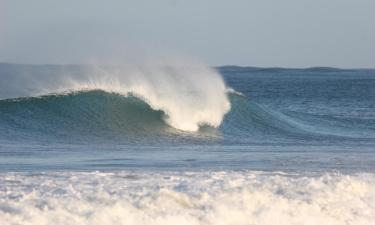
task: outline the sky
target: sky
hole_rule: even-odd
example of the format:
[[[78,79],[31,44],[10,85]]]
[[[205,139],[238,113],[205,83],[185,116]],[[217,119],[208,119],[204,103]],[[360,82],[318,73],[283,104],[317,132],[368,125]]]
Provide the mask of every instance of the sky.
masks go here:
[[[346,68],[375,68],[375,0],[204,0],[114,0],[110,1],[98,0],[66,0],[62,1],[44,0],[0,0],[0,62],[53,64],[83,63],[93,60],[108,62],[112,60],[129,61],[168,55],[170,57],[179,55],[191,57],[213,66],[223,65],[300,67],[327,66]]]

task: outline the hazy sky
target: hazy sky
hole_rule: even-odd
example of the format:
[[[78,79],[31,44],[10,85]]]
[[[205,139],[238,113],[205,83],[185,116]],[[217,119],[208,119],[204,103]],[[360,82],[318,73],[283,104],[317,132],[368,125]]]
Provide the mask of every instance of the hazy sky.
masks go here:
[[[92,59],[102,59],[121,58],[126,59],[146,57],[150,55],[180,54],[201,60],[211,65],[235,64],[240,65],[298,67],[320,66],[353,67],[375,67],[375,0],[215,0],[124,0],[120,1],[88,0],[65,0],[61,1],[45,0],[0,0],[0,61],[27,63],[77,63]]]

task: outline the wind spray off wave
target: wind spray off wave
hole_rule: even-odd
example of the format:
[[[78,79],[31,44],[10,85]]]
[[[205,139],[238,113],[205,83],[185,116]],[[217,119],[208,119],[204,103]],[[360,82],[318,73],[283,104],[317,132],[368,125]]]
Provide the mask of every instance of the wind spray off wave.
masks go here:
[[[4,82],[0,82],[0,99],[9,99],[23,97],[33,97],[51,94],[62,94],[80,91],[101,90],[111,93],[116,93],[124,96],[133,95],[143,100],[155,110],[160,110],[164,112],[166,116],[164,119],[169,125],[175,128],[186,131],[197,131],[201,125],[209,125],[217,128],[221,123],[225,114],[230,110],[230,103],[227,97],[225,84],[221,76],[214,69],[200,65],[194,64],[192,65],[150,66],[135,67],[137,66],[119,67],[91,66],[47,66],[42,70],[34,68],[34,71],[31,66],[24,66],[24,72],[16,71],[8,71],[2,78]],[[22,70],[22,66],[17,69]]]

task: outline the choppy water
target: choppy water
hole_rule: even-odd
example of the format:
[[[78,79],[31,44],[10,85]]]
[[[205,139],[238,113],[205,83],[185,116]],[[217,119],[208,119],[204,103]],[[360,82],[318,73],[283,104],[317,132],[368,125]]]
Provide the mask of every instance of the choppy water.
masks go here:
[[[0,224],[147,224],[375,224],[375,70],[342,70],[330,68],[297,69],[221,67],[216,70],[198,65],[157,68],[120,68],[77,66],[37,66],[0,64]]]

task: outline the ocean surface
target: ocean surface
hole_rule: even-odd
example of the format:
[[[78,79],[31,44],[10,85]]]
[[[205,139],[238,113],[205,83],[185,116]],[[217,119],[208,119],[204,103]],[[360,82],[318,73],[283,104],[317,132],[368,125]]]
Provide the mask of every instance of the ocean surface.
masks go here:
[[[292,225],[296,224],[368,225],[375,224],[375,69],[342,69],[319,67],[305,69],[265,68],[227,66],[212,68],[197,64],[162,66],[23,65],[0,63],[0,224],[104,224],[177,224]]]

